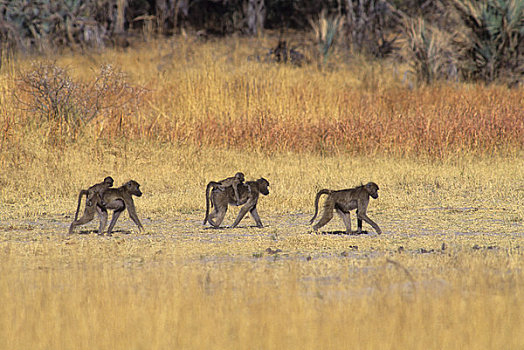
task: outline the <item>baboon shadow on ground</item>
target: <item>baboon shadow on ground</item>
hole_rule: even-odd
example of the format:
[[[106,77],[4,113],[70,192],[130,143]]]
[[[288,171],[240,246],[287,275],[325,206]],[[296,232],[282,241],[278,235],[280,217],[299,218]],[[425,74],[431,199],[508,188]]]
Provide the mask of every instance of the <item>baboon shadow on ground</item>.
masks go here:
[[[369,234],[368,231],[364,230],[360,231],[361,232],[355,231],[349,234],[344,230],[345,231],[339,230],[335,230],[333,231],[320,231],[319,234],[326,235],[342,235],[357,236],[362,235]]]
[[[77,233],[78,234],[83,235],[94,234],[98,234],[98,230],[97,229],[93,229],[91,230],[82,230]],[[121,229],[123,230],[113,230],[112,233],[116,233],[125,234],[127,235],[132,233],[133,232],[129,230],[125,230]]]

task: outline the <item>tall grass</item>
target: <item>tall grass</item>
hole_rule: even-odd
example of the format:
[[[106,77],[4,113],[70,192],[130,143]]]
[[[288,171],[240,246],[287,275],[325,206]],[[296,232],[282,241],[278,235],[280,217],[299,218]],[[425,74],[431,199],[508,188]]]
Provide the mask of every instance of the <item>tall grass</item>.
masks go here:
[[[401,76],[397,76],[394,69],[377,69],[375,64],[356,60],[327,71],[320,71],[315,67],[296,68],[285,65],[274,65],[246,61],[248,53],[255,51],[254,42],[244,41],[209,43],[198,45],[175,40],[166,45],[159,41],[153,49],[149,47],[125,53],[109,51],[88,60],[76,55],[57,59],[57,65],[68,65],[75,61],[73,72],[80,81],[90,78],[91,69],[108,62],[127,72],[130,82],[149,89],[149,93],[140,97],[141,106],[136,110],[123,109],[97,119],[89,126],[92,137],[112,139],[120,137],[184,144],[254,150],[265,152],[309,152],[325,154],[358,154],[408,156],[418,156],[441,159],[459,154],[487,155],[496,154],[516,154],[522,151],[524,135],[524,99],[522,90],[495,86],[452,84],[438,84],[413,90],[403,86]],[[0,124],[5,125],[14,119],[17,133],[35,133],[22,127],[34,124],[32,114],[14,108],[9,92],[18,74],[3,75],[2,99],[10,111],[0,114]],[[20,70],[31,69],[21,62]]]

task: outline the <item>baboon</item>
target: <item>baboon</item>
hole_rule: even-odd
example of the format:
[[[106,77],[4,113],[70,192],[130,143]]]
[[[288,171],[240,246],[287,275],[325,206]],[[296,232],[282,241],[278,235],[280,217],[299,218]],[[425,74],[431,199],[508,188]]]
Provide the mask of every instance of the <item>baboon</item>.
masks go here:
[[[205,192],[206,200],[206,215],[203,224],[204,226],[208,220],[210,204],[209,195],[211,188],[216,189],[220,189],[218,190],[223,191],[227,188],[232,186],[234,193],[237,205],[239,205],[240,200],[238,190],[239,185],[243,184],[244,180],[244,174],[241,172],[237,172],[234,177],[229,177],[223,180],[217,182],[213,181],[209,182],[206,187],[206,194]]]
[[[74,221],[69,228],[69,234],[72,234],[74,227],[87,223],[93,220],[95,212],[99,215],[100,223],[98,234],[102,234],[107,222],[108,215],[107,210],[113,210],[113,215],[107,233],[110,236],[116,222],[122,212],[127,208],[130,217],[142,232],[143,227],[138,218],[132,195],[139,197],[143,195],[139,188],[140,184],[134,180],[130,180],[120,187],[116,188],[110,188],[103,192],[101,197],[105,205],[101,206],[100,202],[90,207],[86,207],[84,214],[80,219]]]
[[[86,194],[86,206],[85,213],[88,209],[88,207],[92,207],[94,203],[96,205],[100,201],[102,197],[102,193],[109,188],[113,186],[114,181],[112,177],[108,176],[100,183],[94,185],[90,187],[86,190],[81,190],[78,199],[78,203],[74,219],[75,222],[77,220],[80,208],[82,196]],[[102,206],[105,204],[101,202]]]
[[[342,219],[346,227],[346,233],[351,234],[350,210],[357,209],[358,228],[357,233],[361,233],[362,229],[362,220],[366,222],[372,226],[378,234],[382,233],[381,228],[366,215],[370,195],[374,199],[378,198],[378,185],[373,182],[368,183],[354,188],[335,191],[326,189],[321,190],[317,193],[314,204],[315,208],[315,212],[313,217],[310,221],[311,225],[316,218],[318,211],[318,204],[320,196],[324,194],[328,195],[324,204],[324,211],[322,216],[318,223],[312,227],[316,231],[327,223],[333,218],[333,209],[337,212]]]
[[[280,63],[285,63],[289,62],[297,66],[302,66],[306,61],[306,57],[300,52],[288,46],[287,42],[283,39],[279,39],[277,46],[273,49],[269,51],[269,57],[274,61]]]
[[[238,191],[240,196],[240,200],[238,203],[235,199],[234,192],[230,186],[223,191],[214,188],[211,193],[210,199],[214,207],[214,211],[207,216],[207,220],[213,227],[218,228],[221,224],[227,211],[229,205],[243,205],[236,219],[231,228],[233,228],[237,226],[245,215],[249,211],[255,222],[257,227],[262,228],[263,226],[257,211],[256,207],[260,194],[267,195],[269,194],[269,183],[265,178],[261,178],[255,181],[249,181],[238,186]]]

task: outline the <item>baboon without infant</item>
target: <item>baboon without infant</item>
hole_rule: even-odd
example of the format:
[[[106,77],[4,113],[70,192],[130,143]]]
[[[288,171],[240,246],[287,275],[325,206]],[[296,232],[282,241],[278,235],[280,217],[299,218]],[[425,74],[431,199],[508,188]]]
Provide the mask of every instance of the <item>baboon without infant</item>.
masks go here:
[[[328,196],[325,201],[323,214],[318,223],[312,227],[315,231],[327,224],[333,218],[333,209],[341,217],[345,225],[347,234],[353,233],[351,230],[350,211],[357,209],[358,229],[355,233],[361,233],[361,220],[365,221],[373,227],[378,234],[381,234],[382,232],[379,226],[367,216],[367,210],[370,195],[374,199],[378,198],[378,185],[373,182],[368,183],[354,188],[332,191],[334,190],[323,189],[317,193],[314,204],[315,208],[315,212],[313,217],[310,221],[311,225],[314,221],[318,212],[318,204],[320,196],[324,194]]]

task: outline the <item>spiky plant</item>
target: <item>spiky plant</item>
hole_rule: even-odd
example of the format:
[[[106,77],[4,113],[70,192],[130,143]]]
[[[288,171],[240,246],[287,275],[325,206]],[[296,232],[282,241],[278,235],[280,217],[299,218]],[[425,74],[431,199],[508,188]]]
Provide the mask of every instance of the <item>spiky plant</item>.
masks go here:
[[[333,49],[336,39],[341,31],[344,23],[343,17],[339,15],[328,16],[325,10],[322,10],[317,20],[310,19],[309,21],[313,29],[314,35],[322,62],[324,65]]]
[[[411,65],[411,72],[416,76],[417,80],[429,83],[437,79],[457,79],[457,62],[456,55],[450,44],[450,34],[441,31],[436,28],[429,25],[421,18],[415,20],[409,19],[405,20],[404,29],[405,33],[404,56]]]
[[[467,49],[467,58],[471,63],[467,72],[473,78],[480,79],[491,82],[499,78],[507,78],[512,79],[524,75],[524,0],[450,0],[468,30],[467,37],[469,41]]]

